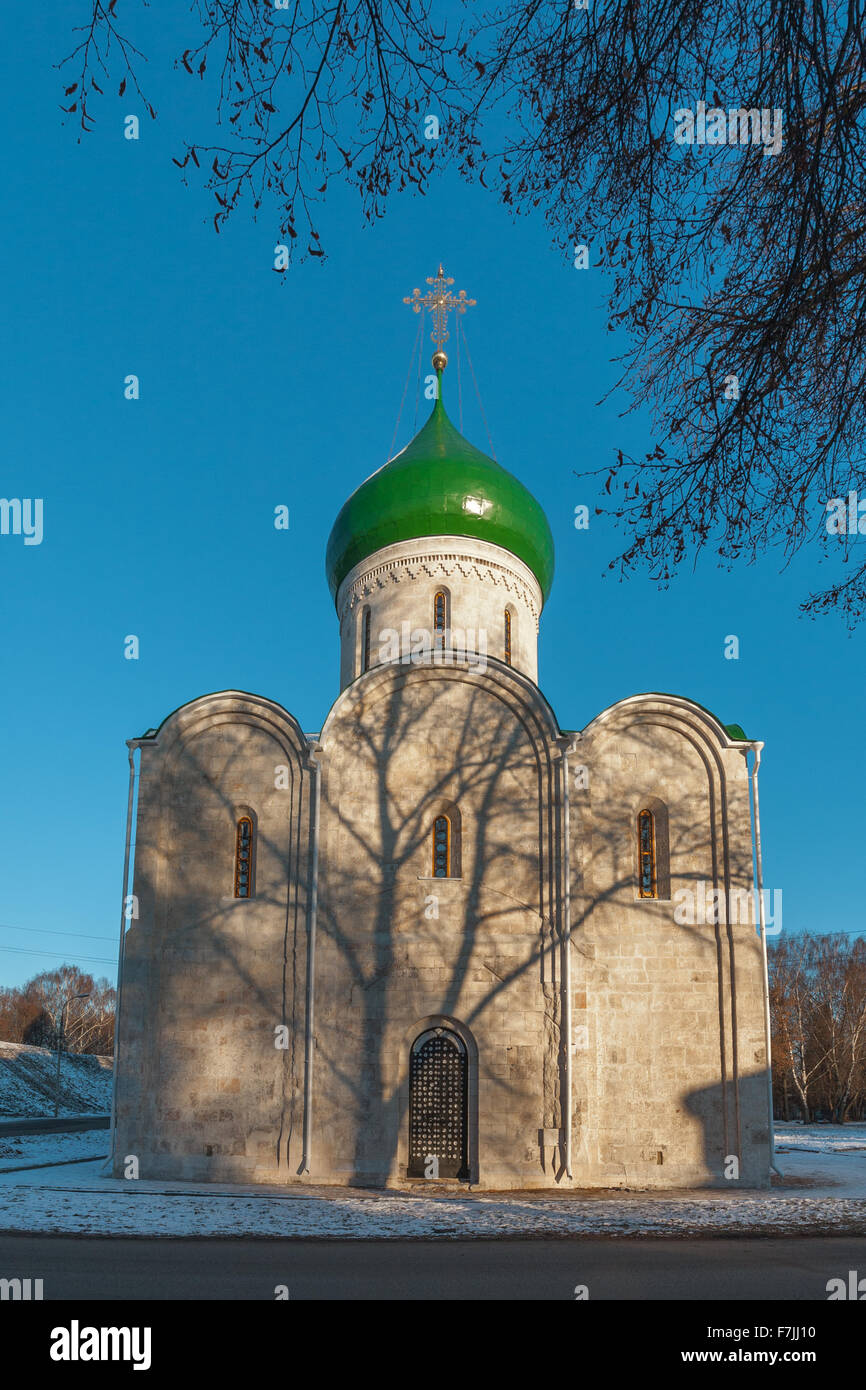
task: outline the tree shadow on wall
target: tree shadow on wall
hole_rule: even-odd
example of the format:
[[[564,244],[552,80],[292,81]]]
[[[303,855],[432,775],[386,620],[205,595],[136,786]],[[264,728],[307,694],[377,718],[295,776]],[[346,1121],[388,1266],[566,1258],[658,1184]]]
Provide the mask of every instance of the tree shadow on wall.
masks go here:
[[[316,1126],[316,1093],[340,1091],[354,1114],[354,1145],[347,1162],[348,1182],[383,1182],[394,1169],[406,1116],[382,1019],[405,1010],[404,937],[407,920],[436,937],[423,901],[440,881],[428,877],[432,823],[444,803],[459,807],[464,825],[458,943],[452,924],[441,929],[452,945],[448,967],[419,1005],[419,1014],[458,1018],[472,1033],[523,977],[536,979],[548,1043],[538,1061],[538,1129],[560,1129],[565,1062],[561,1043],[563,892],[559,848],[562,820],[558,727],[532,684],[491,658],[502,688],[492,699],[489,682],[458,665],[435,672],[425,667],[375,668],[357,681],[324,743],[318,951],[336,950],[359,1015],[350,1021],[341,1000],[316,990],[313,1131]],[[261,1018],[264,1048],[272,1048],[275,1025],[288,1024],[290,1046],[280,1054],[279,1096],[241,1099],[241,1125],[271,1132],[263,1144],[288,1180],[304,1166],[297,1157],[308,1077],[304,1066],[312,775],[299,744],[283,739],[276,760],[290,767],[286,812],[275,831],[258,819],[256,914],[246,919],[261,938],[238,940],[239,914],[253,905],[228,900],[212,876],[208,894],[194,865],[183,866],[183,839],[169,793],[171,833],[166,865],[172,885],[170,938],[147,943],[135,924],[126,932],[130,959],[157,963],[144,980],[151,1026],[157,1026],[166,970],[175,1007],[185,964],[219,964],[220,989],[181,989],[186,1036],[212,1037],[231,1004]],[[628,732],[638,754],[633,807],[593,797],[593,768],[585,794],[572,790],[572,828],[579,846],[572,858],[572,950],[603,971],[604,934],[596,930],[592,915],[602,905],[634,907],[637,880],[632,869],[586,887],[585,835],[591,833],[594,862],[621,862],[623,838],[634,839],[637,804],[657,790],[639,771],[657,754],[653,725],[636,723]],[[683,1103],[703,1120],[707,1156],[738,1152],[742,1100],[753,1081],[727,1062],[725,981],[731,978],[735,942],[731,926],[677,925],[677,933],[713,950],[718,978],[720,1085],[684,1095]],[[239,801],[254,808],[273,789],[251,786],[241,739],[232,744],[229,715],[220,776],[198,758],[193,737],[177,747],[171,777],[173,788],[201,787],[203,805],[218,808],[227,866],[234,857],[234,823]],[[197,1095],[200,1122],[211,1126],[210,1155],[242,1156],[235,1113],[221,1095],[200,1091],[201,1052],[177,1046],[170,1089],[182,1096]],[[703,856],[706,868],[674,879],[720,881],[701,796],[687,795],[670,808],[671,863]],[[526,1078],[512,1082],[481,1055],[480,1066],[504,1113]],[[158,1128],[170,1136],[171,1094],[154,1100]],[[525,914],[536,923],[532,939],[515,941],[514,914]],[[466,977],[480,971],[490,980],[466,1003]],[[653,902],[648,910],[673,926],[673,905]],[[143,899],[157,891],[136,870],[135,890]],[[233,1040],[223,1032],[224,1072],[231,1071]],[[249,1058],[238,1055],[238,1070],[248,1073]],[[164,1090],[153,1069],[150,1089]]]
[[[771,1141],[767,1120],[744,1121],[743,1142],[739,1148],[729,1142],[733,1136],[726,1136],[723,1117],[735,1110],[734,1084],[730,1081],[724,1084],[713,1085],[689,1091],[683,1098],[684,1109],[701,1123],[705,1166],[714,1177],[713,1186],[724,1187],[767,1188],[770,1184],[768,1165],[760,1156],[764,1148]],[[765,1070],[739,1075],[736,1100],[742,1116],[767,1116],[769,1108],[767,1074]]]

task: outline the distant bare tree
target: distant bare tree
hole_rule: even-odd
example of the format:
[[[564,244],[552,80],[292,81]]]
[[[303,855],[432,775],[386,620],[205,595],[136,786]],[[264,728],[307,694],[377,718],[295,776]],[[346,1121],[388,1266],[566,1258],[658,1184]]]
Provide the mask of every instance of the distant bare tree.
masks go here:
[[[55,970],[41,972],[21,987],[3,989],[0,993],[0,1039],[55,1049],[58,1043],[61,1009],[66,1005],[63,1040],[63,1050],[72,1053],[87,1053],[110,1056],[113,1051],[116,992],[107,979],[96,980],[75,966],[64,965]],[[73,997],[87,992],[89,997],[81,1000]]]
[[[37,1030],[38,1022],[43,1012],[41,1003],[27,987],[0,987],[0,1041],[24,1042],[28,1033]]]
[[[770,955],[770,992],[774,1088],[777,1101],[794,1089],[803,1119],[810,1120],[817,1109],[825,1112],[837,1123],[862,1116],[866,1099],[866,941],[837,934],[821,936],[806,933],[777,943]]]
[[[816,1051],[814,1019],[815,1006],[811,975],[813,956],[812,938],[804,935],[796,940],[782,941],[774,948],[769,959],[773,1061],[792,1083],[804,1120],[810,1120],[815,1103],[814,1093],[816,1080],[826,1060],[826,1052]]]
[[[815,1019],[818,1049],[826,1052],[826,1062],[822,1074],[824,1103],[835,1123],[843,1123],[852,1104],[862,1094],[864,1065],[866,1061],[866,942],[859,939],[851,941],[839,935],[819,938],[814,968]]]

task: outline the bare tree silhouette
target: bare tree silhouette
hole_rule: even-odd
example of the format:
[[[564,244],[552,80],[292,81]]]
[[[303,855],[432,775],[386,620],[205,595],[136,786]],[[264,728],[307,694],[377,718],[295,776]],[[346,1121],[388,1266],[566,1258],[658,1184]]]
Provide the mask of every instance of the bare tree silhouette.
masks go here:
[[[191,0],[190,39],[175,65],[196,82],[211,83],[216,128],[185,142],[174,163],[203,181],[213,197],[216,231],[241,204],[276,212],[291,254],[324,255],[315,213],[333,178],[357,189],[365,219],[380,216],[392,191],[427,189],[434,167],[450,164],[497,193],[511,211],[546,217],[561,255],[585,247],[591,267],[605,271],[610,326],[629,333],[621,374],[636,406],[651,407],[655,442],[640,458],[617,451],[599,473],[606,478],[602,506],[624,524],[624,548],[611,565],[623,574],[644,566],[662,584],[690,554],[709,548],[727,566],[771,548],[785,561],[806,545],[819,561],[826,546],[843,567],[800,605],[811,616],[837,608],[852,623],[862,617],[866,600],[866,563],[855,548],[861,519],[855,503],[854,530],[827,535],[827,503],[863,489],[864,409],[864,122],[866,37],[862,5],[829,8],[802,0],[740,0],[719,12],[703,3],[623,0],[578,9],[571,0],[514,0],[461,21],[459,7],[441,20],[427,0],[362,4],[354,0],[302,0],[282,8],[238,0],[215,7]],[[64,60],[64,111],[88,132],[104,85],[119,78],[157,116],[140,83],[144,54],[115,14],[117,0],[82,0],[77,42]],[[684,111],[696,117],[695,139],[683,144],[677,118]]]
[[[866,941],[836,933],[821,935],[804,933],[776,943],[770,957],[770,996],[773,1030],[773,1064],[776,1090],[783,1119],[790,1119],[790,1099],[794,1099],[802,1118],[808,1122],[819,1111],[839,1123],[862,1114],[866,1097]]]

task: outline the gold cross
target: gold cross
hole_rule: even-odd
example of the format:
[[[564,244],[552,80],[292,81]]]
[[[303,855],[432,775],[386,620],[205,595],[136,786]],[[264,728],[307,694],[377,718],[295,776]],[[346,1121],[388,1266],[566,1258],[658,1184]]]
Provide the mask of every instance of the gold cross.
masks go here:
[[[433,288],[423,296],[418,288],[414,288],[412,297],[404,297],[403,302],[411,305],[415,314],[420,313],[425,308],[431,311],[433,322],[433,331],[430,337],[437,347],[437,351],[434,355],[433,365],[438,369],[447,365],[447,358],[443,350],[443,344],[448,340],[447,321],[449,312],[464,314],[466,309],[476,305],[475,299],[467,299],[466,290],[461,290],[457,296],[452,295],[449,287],[455,283],[453,277],[445,277],[443,268],[440,263],[437,277],[427,277],[426,283]]]

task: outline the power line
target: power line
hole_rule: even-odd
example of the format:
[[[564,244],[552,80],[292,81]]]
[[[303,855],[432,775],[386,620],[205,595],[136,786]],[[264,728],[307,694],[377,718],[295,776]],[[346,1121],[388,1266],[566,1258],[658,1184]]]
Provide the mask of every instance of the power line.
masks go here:
[[[6,924],[0,923],[0,930],[12,930],[23,932],[38,934],[51,934],[70,938],[83,939],[92,939],[112,942],[117,939],[113,937],[97,936],[92,934],[60,932],[49,929],[41,929],[27,928]]]
[[[18,948],[6,946],[0,946],[0,951],[26,954],[31,955],[36,954],[57,957],[62,957],[68,954],[65,952],[53,952],[35,949],[25,948]],[[76,960],[86,961],[96,963],[105,963],[111,965],[116,965],[116,960],[109,958],[97,958],[82,956],[76,956]]]

